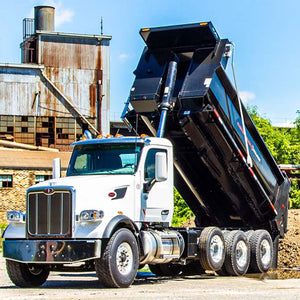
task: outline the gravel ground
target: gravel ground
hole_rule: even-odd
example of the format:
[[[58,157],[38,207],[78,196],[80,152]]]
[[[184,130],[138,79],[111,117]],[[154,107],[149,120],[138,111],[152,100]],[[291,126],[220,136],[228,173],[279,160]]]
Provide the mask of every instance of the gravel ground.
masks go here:
[[[149,299],[215,299],[219,297],[223,299],[277,299],[300,299],[300,279],[274,280],[276,274],[250,278],[244,277],[222,277],[203,275],[171,278],[165,277],[155,277],[148,273],[144,274],[140,272],[132,287],[125,289],[108,289],[101,286],[98,281],[95,273],[69,273],[55,272],[51,273],[47,281],[42,287],[38,288],[22,289],[14,286],[10,281],[6,273],[4,260],[1,256],[0,261],[0,292],[3,299],[49,299],[53,300],[60,299],[142,299],[146,297]]]
[[[139,273],[134,283],[130,288],[124,289],[108,289],[101,286],[96,277],[95,273],[74,273],[52,272],[47,281],[42,287],[38,288],[22,289],[14,286],[8,278],[5,267],[5,261],[0,252],[0,291],[1,295],[5,300],[14,299],[51,299],[51,300],[62,299],[142,299],[146,297],[149,299],[211,299],[222,298],[222,300],[229,299],[265,299],[285,299],[300,299],[300,210],[291,210],[289,213],[289,231],[284,240],[280,242],[279,263],[280,269],[266,274],[255,275],[246,277],[222,277],[205,275],[189,276],[172,278],[166,277],[156,277],[149,273]]]
[[[280,241],[279,248],[279,264],[278,264],[280,268],[300,268],[300,209],[289,210],[288,225],[288,231],[286,234],[284,239]]]

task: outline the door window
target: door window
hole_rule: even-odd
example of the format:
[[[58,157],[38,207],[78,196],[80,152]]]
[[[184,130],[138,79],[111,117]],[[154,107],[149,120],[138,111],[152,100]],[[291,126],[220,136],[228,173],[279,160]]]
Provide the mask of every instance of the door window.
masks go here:
[[[161,152],[166,153],[166,151],[161,149],[150,149],[148,152],[145,163],[145,172],[144,177],[147,182],[155,177],[155,159],[156,153]]]

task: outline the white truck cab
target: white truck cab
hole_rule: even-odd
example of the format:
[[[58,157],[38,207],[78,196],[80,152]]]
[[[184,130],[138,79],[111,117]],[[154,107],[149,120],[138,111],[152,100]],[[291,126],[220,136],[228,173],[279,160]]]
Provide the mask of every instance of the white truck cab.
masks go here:
[[[8,272],[13,269],[30,265],[36,267],[40,265],[58,268],[58,265],[88,261],[92,259],[100,259],[104,248],[103,243],[107,243],[117,228],[128,228],[133,232],[137,234],[143,227],[156,224],[160,226],[170,227],[173,214],[173,158],[172,145],[168,139],[144,137],[120,137],[88,139],[74,143],[74,148],[65,178],[57,178],[40,183],[28,189],[27,194],[27,210],[26,215],[19,212],[8,212],[8,217],[11,222],[3,236],[3,255],[8,261]],[[146,256],[157,247],[155,240],[152,235],[144,234],[139,237],[146,240],[144,252],[138,255]],[[12,280],[18,285],[25,286],[32,285],[19,274],[19,278]],[[178,245],[179,235],[172,233],[169,242],[175,239]],[[46,271],[44,266],[41,270]]]

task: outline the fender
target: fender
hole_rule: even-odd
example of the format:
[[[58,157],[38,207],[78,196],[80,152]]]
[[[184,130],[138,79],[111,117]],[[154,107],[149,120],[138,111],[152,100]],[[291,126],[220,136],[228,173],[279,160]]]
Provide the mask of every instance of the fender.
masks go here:
[[[124,227],[129,229],[133,231],[134,232],[139,232],[139,229],[135,223],[128,217],[124,215],[117,215],[108,223],[103,233],[103,238],[110,238],[117,228]],[[124,226],[119,226],[122,225]]]

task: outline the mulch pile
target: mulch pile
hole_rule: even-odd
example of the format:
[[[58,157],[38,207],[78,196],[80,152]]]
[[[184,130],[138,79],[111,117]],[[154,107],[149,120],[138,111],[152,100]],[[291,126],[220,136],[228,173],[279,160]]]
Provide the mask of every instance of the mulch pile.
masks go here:
[[[288,231],[286,234],[284,239],[280,240],[279,247],[279,251],[278,268],[300,268],[300,210],[293,209],[295,210],[289,210],[288,225]]]

